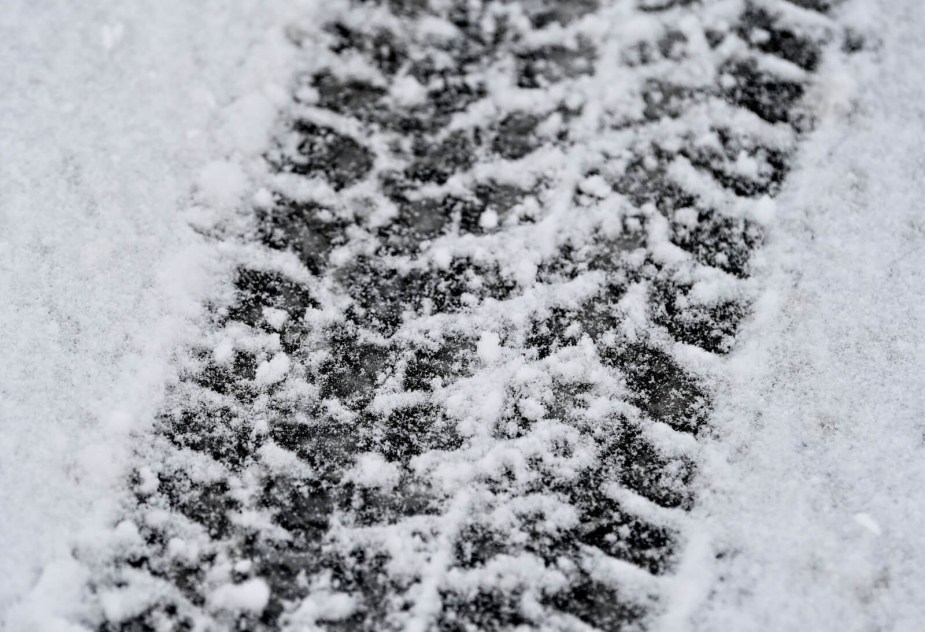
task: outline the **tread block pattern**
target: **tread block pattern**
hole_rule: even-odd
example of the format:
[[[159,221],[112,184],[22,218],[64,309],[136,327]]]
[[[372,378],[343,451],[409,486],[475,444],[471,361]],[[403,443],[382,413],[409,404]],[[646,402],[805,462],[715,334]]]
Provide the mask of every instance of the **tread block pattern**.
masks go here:
[[[802,98],[834,26],[818,27],[832,3],[815,1],[702,3],[691,0],[357,0],[333,6],[315,34],[295,38],[307,56],[273,147],[267,153],[269,201],[253,208],[254,229],[241,253],[231,300],[214,308],[214,320],[170,393],[133,480],[136,504],[125,513],[139,539],[100,562],[91,587],[104,601],[120,594],[138,595],[132,608],[108,612],[99,630],[642,630],[664,607],[663,581],[677,562],[697,469],[696,438],[707,430],[711,407],[709,383],[692,356],[727,353],[750,306],[750,258],[766,237],[762,210],[781,187],[800,136],[812,123]],[[820,20],[804,22],[788,5],[817,12]]]

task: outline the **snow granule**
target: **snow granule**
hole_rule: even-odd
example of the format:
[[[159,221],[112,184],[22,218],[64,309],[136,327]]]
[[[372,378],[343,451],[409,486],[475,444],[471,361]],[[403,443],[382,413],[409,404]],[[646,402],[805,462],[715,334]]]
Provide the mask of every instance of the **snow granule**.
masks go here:
[[[489,230],[498,227],[499,219],[497,212],[491,209],[488,209],[481,214],[479,220],[479,226],[485,230]]]
[[[492,364],[498,361],[501,357],[500,338],[498,333],[487,331],[482,333],[477,344],[477,352],[482,361],[488,364]]]
[[[542,403],[533,398],[523,398],[518,403],[518,407],[522,415],[527,419],[534,421],[541,419],[546,414],[546,410]]]
[[[218,344],[214,349],[212,355],[216,363],[223,364],[230,362],[233,357],[234,351],[234,342],[228,339],[225,339]]]
[[[127,588],[103,591],[99,596],[100,605],[107,621],[114,623],[120,623],[140,614],[150,607],[157,595]]]
[[[385,460],[383,456],[377,453],[365,453],[358,457],[355,466],[350,475],[351,479],[360,487],[377,488],[383,491],[391,490],[398,482],[400,472],[396,465]]]
[[[426,88],[422,85],[411,75],[405,75],[395,79],[392,84],[390,91],[391,96],[397,103],[407,106],[414,105],[420,103],[425,99],[427,92]]]
[[[440,269],[446,270],[452,262],[452,253],[448,248],[433,247],[430,253],[435,265]]]
[[[260,187],[254,194],[252,198],[255,205],[260,208],[271,208],[274,202],[272,194],[269,190],[264,187]]]
[[[283,380],[289,371],[291,362],[288,356],[284,353],[278,353],[272,359],[262,362],[258,367],[256,371],[255,382],[260,385],[266,385],[278,383]]]
[[[147,466],[143,466],[138,469],[139,482],[135,489],[141,494],[145,495],[154,493],[157,489],[159,484],[159,480],[154,472]]]
[[[264,318],[271,327],[276,330],[280,330],[289,318],[289,314],[284,310],[273,308],[263,308],[263,314]]]
[[[586,177],[580,184],[580,190],[585,194],[600,198],[606,198],[612,193],[612,189],[600,175]]]
[[[262,612],[267,605],[270,595],[270,589],[266,581],[260,578],[253,578],[238,584],[226,584],[213,591],[209,597],[209,604],[213,609],[231,611],[246,611],[256,613]]]
[[[317,622],[337,622],[348,618],[355,612],[358,605],[357,599],[351,595],[344,592],[324,591],[319,592],[303,600],[296,610],[286,617],[286,623],[283,629],[289,632],[299,632],[305,630],[318,630]]]

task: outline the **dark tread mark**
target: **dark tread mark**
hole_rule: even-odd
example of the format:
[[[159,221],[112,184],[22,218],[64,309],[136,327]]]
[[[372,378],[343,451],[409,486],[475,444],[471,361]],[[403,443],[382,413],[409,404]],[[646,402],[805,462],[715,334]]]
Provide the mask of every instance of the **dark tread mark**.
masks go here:
[[[753,251],[764,242],[765,230],[754,221],[743,218],[733,218],[723,216],[714,211],[696,211],[696,220],[693,224],[676,222],[672,226],[672,242],[693,254],[698,261],[706,265],[715,267],[741,278],[747,278],[749,274],[749,260]]]
[[[723,74],[731,78],[730,86],[724,88],[725,97],[734,104],[750,110],[765,120],[771,123],[785,122],[796,123],[800,114],[795,114],[795,105],[804,93],[804,87],[799,83],[775,77],[760,70],[754,60],[733,61],[723,69]]]
[[[774,54],[809,71],[816,70],[820,57],[820,45],[808,37],[803,37],[786,28],[780,26],[774,16],[764,8],[749,5],[741,19],[739,27],[739,35],[745,40],[750,42],[761,51]]]
[[[682,369],[665,353],[657,349],[640,344],[627,344],[611,349],[605,349],[602,359],[610,365],[624,368],[628,386],[635,394],[635,401],[653,420],[663,422],[680,430],[695,432],[701,428],[706,421],[709,411],[709,406],[706,394],[697,383],[696,379]]]
[[[816,11],[822,13],[826,13],[839,3],[840,0],[786,0],[789,2],[800,7]]]
[[[293,251],[313,274],[321,274],[327,266],[327,260],[333,248],[346,243],[347,222],[333,215],[331,211],[313,202],[298,203],[286,200],[278,203],[271,210],[262,210],[258,212],[258,230],[261,241],[270,248]]]
[[[749,3],[736,21],[703,33],[717,55],[722,41],[739,36],[752,47],[721,62],[716,85],[682,84],[663,68],[688,63],[695,47],[667,16],[711,11],[710,5],[689,0],[639,0],[642,13],[664,12],[665,30],[622,52],[617,62],[634,69],[625,102],[582,104],[549,96],[589,78],[600,63],[596,30],[580,20],[608,7],[594,0],[430,3],[423,0],[357,0],[347,14],[329,17],[318,42],[377,71],[352,79],[349,68],[312,67],[293,82],[294,113],[269,154],[271,202],[255,210],[254,241],[297,258],[313,277],[309,284],[246,264],[236,271],[234,296],[215,312],[213,338],[235,339],[231,354],[195,347],[158,420],[146,464],[134,475],[143,545],[117,559],[94,580],[94,590],[133,585],[142,575],[170,588],[139,615],[101,624],[99,630],[222,629],[279,630],[305,599],[350,595],[352,610],[320,615],[316,623],[328,630],[400,630],[433,605],[426,629],[467,630],[586,626],[596,630],[645,629],[661,598],[602,579],[594,565],[628,563],[655,582],[673,572],[682,538],[673,517],[693,506],[697,456],[666,453],[654,436],[671,432],[697,437],[706,431],[712,404],[708,385],[672,354],[672,340],[718,354],[727,352],[750,305],[738,294],[698,304],[689,293],[705,267],[744,280],[765,230],[751,219],[727,216],[673,178],[678,161],[698,171],[717,194],[734,199],[777,195],[792,155],[757,132],[731,129],[725,120],[678,132],[690,109],[721,99],[797,135],[811,122],[801,103],[806,85],[763,70],[751,55],[775,55],[811,72],[819,65],[820,44],[772,11]],[[271,590],[261,613],[224,612],[209,601],[217,585],[260,577]],[[667,221],[669,240],[687,253],[669,267],[653,252],[653,225]],[[298,175],[323,181],[341,195],[313,201],[286,188]],[[421,100],[404,106],[389,98],[387,86],[406,74],[422,84]],[[574,151],[621,129],[639,137],[590,155]],[[642,322],[627,334],[625,302],[643,291]],[[284,353],[291,370],[269,385],[256,376]],[[526,261],[511,261],[506,248],[518,239],[537,239],[542,257],[520,247]],[[562,175],[576,168],[596,185],[560,191]],[[541,101],[509,103],[493,90],[503,83]],[[557,196],[572,197],[566,216],[547,224]],[[350,118],[351,136],[309,118]],[[562,151],[561,162],[537,168],[541,147]],[[485,329],[500,335],[499,364],[486,347]],[[424,17],[442,28],[437,36],[416,29]],[[803,0],[798,5],[824,12],[832,3]],[[193,543],[196,554],[174,555],[180,541]],[[574,293],[591,279],[599,285],[586,296]],[[266,308],[285,311],[289,319],[277,322]],[[555,39],[574,26],[577,35]]]
[[[252,327],[256,326],[263,320],[265,308],[279,309],[287,312],[291,317],[300,318],[307,308],[320,305],[312,297],[308,289],[278,273],[251,269],[239,269],[235,285],[238,291],[236,302],[227,310],[227,319],[244,323]]]
[[[305,121],[298,121],[294,126],[293,130],[300,140],[296,152],[284,156],[280,164],[282,171],[309,176],[322,176],[337,190],[356,183],[369,173],[373,165],[373,157],[370,151],[355,140],[331,129]]]

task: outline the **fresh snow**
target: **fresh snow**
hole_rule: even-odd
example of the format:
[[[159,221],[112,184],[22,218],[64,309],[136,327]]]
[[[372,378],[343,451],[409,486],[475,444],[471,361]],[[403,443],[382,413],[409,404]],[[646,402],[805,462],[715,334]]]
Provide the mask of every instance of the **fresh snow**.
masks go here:
[[[703,496],[693,518],[702,526],[683,569],[671,630],[919,631],[925,628],[925,232],[925,128],[925,5],[915,0],[857,2],[848,5],[844,19],[867,35],[877,50],[850,61],[831,58],[813,95],[820,112],[820,127],[804,142],[800,161],[778,202],[778,221],[764,256],[766,293],[749,328],[741,334],[727,367],[729,383],[717,402],[716,439],[711,443],[702,473]]]
[[[211,606],[220,610],[230,610],[234,611],[245,610],[259,613],[264,610],[268,602],[270,591],[268,586],[264,580],[256,578],[237,584],[227,584],[215,590],[210,597]]]
[[[131,549],[141,537],[130,520],[105,529],[118,516],[136,437],[147,428],[176,369],[171,355],[201,332],[202,305],[227,277],[223,251],[198,235],[238,219],[235,212],[251,192],[257,206],[271,207],[273,198],[252,179],[292,68],[282,33],[287,17],[309,9],[283,2],[183,3],[178,0],[109,8],[12,0],[0,17],[0,305],[0,571],[0,626],[13,630],[78,630],[77,621],[95,619],[82,593],[88,572],[71,550]],[[879,52],[828,59],[811,97],[821,124],[803,143],[799,163],[778,200],[760,199],[740,211],[771,228],[771,242],[760,256],[756,312],[728,359],[710,363],[725,373],[699,471],[700,503],[683,522],[690,539],[678,573],[664,581],[674,593],[663,627],[673,630],[919,630],[925,622],[925,501],[925,432],[925,214],[925,168],[919,140],[925,115],[924,8],[913,0],[852,0],[844,10],[844,21],[879,39]],[[489,313],[472,321],[483,371],[440,397],[463,431],[477,439],[499,418],[508,379],[523,387],[518,409],[537,424],[537,451],[568,430],[547,419],[541,377],[517,363]],[[237,345],[258,345],[270,353],[256,371],[258,384],[284,383],[294,370],[275,333],[252,341],[229,331],[210,343],[217,362],[231,362]],[[358,603],[332,586],[322,586],[283,620],[286,629],[303,630],[351,616]],[[441,529],[448,535],[476,505],[467,490],[473,471],[457,462],[420,460],[420,467],[458,493]],[[207,605],[218,611],[263,611],[270,597],[269,584],[259,577],[215,587]],[[377,454],[359,457],[351,478],[360,486],[392,489],[399,472]],[[448,540],[428,562],[415,617],[428,622],[450,549]],[[152,595],[115,589],[101,594],[99,607],[115,622],[145,607]],[[647,323],[645,286],[636,285],[621,300],[628,339]],[[595,570],[646,592],[652,578],[630,564],[610,562]],[[656,215],[648,227],[655,257],[672,262],[684,254],[667,240],[667,223]],[[537,269],[527,252],[556,242],[550,238],[511,249],[525,256],[505,263],[513,278],[533,279]],[[510,568],[487,566],[458,582],[546,573],[522,560]],[[707,302],[732,291],[723,276],[699,278],[688,299]],[[288,452],[268,442],[259,455],[275,469],[302,467]],[[454,255],[483,245],[436,243],[430,255],[438,266],[449,266]],[[572,179],[589,198],[604,199],[610,194],[602,177],[578,178]],[[416,103],[425,88],[413,80],[391,86],[397,102]],[[519,455],[501,447],[487,451],[479,466],[493,469]],[[693,441],[656,426],[667,449],[686,450]],[[695,189],[698,176],[681,161],[671,164],[672,175]],[[567,217],[574,187],[567,181],[553,211]],[[169,554],[196,560],[193,543],[174,539]],[[572,361],[550,366],[549,371],[582,371],[581,346]],[[614,489],[628,507],[658,512],[642,499]],[[154,489],[157,474],[142,466],[137,490]],[[564,510],[550,518],[549,529],[573,523],[578,517]],[[267,309],[263,318],[279,330],[289,314]],[[492,211],[478,221],[487,232],[506,220]],[[584,294],[594,290],[592,280],[560,291]],[[376,400],[384,411],[402,402],[390,394]],[[451,24],[440,21],[425,26],[438,38]],[[746,175],[759,168],[745,156],[737,167]],[[328,316],[308,310],[307,320]]]
[[[15,630],[73,629],[55,615],[79,616],[84,569],[69,556],[76,542],[93,540],[118,507],[130,457],[131,433],[144,430],[173,371],[170,353],[195,332],[205,293],[219,267],[219,259],[189,227],[190,219],[212,215],[238,199],[246,186],[243,163],[260,149],[275,114],[274,104],[287,78],[287,48],[280,25],[284,3],[240,2],[71,3],[9,0],[0,13],[0,393],[0,628]],[[258,605],[251,589],[246,606]]]

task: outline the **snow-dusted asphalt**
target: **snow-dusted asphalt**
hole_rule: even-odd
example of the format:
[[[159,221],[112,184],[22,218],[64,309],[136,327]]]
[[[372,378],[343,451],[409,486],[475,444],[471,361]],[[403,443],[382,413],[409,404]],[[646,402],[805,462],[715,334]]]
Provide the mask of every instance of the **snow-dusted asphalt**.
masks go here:
[[[16,1],[0,15],[0,626],[12,630],[118,629],[149,606],[150,592],[164,590],[162,603],[180,603],[169,590],[140,577],[148,567],[181,584],[167,559],[140,557],[139,524],[150,556],[162,538],[170,559],[209,571],[188,594],[207,592],[207,604],[186,605],[203,622],[230,629],[232,618],[199,612],[244,612],[255,623],[283,580],[256,544],[253,562],[235,559],[244,546],[232,536],[199,559],[196,540],[163,535],[196,531],[176,517],[200,515],[168,492],[156,516],[147,475],[175,484],[176,449],[193,443],[168,417],[189,406],[187,349],[205,345],[218,364],[241,344],[270,349],[251,377],[259,392],[287,379],[291,362],[272,335],[218,327],[206,317],[208,303],[228,305],[230,267],[247,258],[307,281],[325,310],[341,304],[338,294],[283,258],[254,255],[245,239],[224,244],[214,236],[246,233],[249,209],[268,205],[262,186],[296,196],[262,159],[278,110],[285,110],[292,74],[326,63],[323,53],[290,45],[316,26],[304,8],[244,2],[191,5],[176,1],[108,7]],[[850,0],[821,25],[835,34],[803,100],[818,122],[797,144],[791,172],[772,206],[750,211],[767,224],[769,236],[743,285],[754,307],[727,355],[706,353],[695,344],[665,345],[639,297],[665,278],[619,264],[635,280],[620,302],[621,318],[703,373],[713,395],[710,416],[695,440],[670,438],[671,451],[693,444],[698,474],[670,494],[695,499],[665,543],[671,565],[602,537],[594,546],[631,563],[598,562],[655,615],[624,618],[654,630],[919,630],[925,626],[925,274],[925,68],[925,10],[917,2]],[[455,412],[470,441],[467,448],[446,448],[457,469],[415,460],[453,501],[418,513],[412,530],[432,530],[434,541],[402,550],[404,531],[384,529],[386,544],[366,544],[366,552],[404,550],[402,562],[382,571],[414,608],[368,611],[422,629],[466,617],[487,629],[501,620],[439,604],[484,584],[555,594],[560,576],[534,570],[521,542],[467,540],[453,530],[487,528],[466,513],[491,510],[493,528],[573,533],[584,499],[550,505],[551,483],[506,515],[507,503],[528,497],[514,483],[492,481],[489,469],[519,453],[572,440],[574,452],[549,466],[552,480],[606,459],[580,432],[547,419],[558,403],[543,399],[543,379],[581,370],[600,407],[631,400],[619,413],[635,422],[662,414],[623,386],[611,390],[581,355],[606,351],[610,339],[561,333],[538,360],[516,335],[539,308],[490,295],[469,320],[405,320],[404,336],[452,330],[474,335],[469,355],[484,366],[477,376],[412,392],[376,384],[376,410],[398,410],[427,401]],[[607,170],[585,179],[598,148],[590,130],[567,118],[547,125],[550,140],[558,125],[580,140],[574,153],[541,157],[562,192],[578,186],[585,196],[541,198],[535,213],[551,220],[515,229],[525,210],[484,211],[462,239],[424,240],[422,260],[441,274],[459,253],[496,263],[514,288],[531,288],[538,269],[550,288],[567,274],[544,272],[541,250],[563,233],[591,240],[593,221],[565,221],[573,203],[595,217],[603,213]],[[363,619],[363,603],[382,598],[354,577],[353,597],[310,561],[311,594],[288,621],[292,629]],[[403,456],[383,460],[401,441],[369,443],[337,485],[404,495],[410,470]],[[295,476],[292,454],[270,418],[253,476]],[[486,416],[505,416],[503,384],[514,384],[519,414],[532,429],[500,439],[478,434]],[[662,480],[618,496],[654,524],[687,500],[645,500]],[[242,510],[233,527],[275,533],[260,501],[248,506],[248,476],[234,474]],[[555,299],[527,293],[535,303],[578,300],[612,267],[556,285]],[[483,542],[486,572],[453,567],[449,544]],[[633,109],[605,88],[600,80],[568,84],[591,104]],[[349,426],[353,391],[324,382],[336,393],[324,414]],[[666,24],[696,34],[699,20],[737,12],[738,1],[685,19],[667,13]],[[368,246],[372,229],[318,265],[340,266]],[[576,629],[567,603],[557,596],[547,629]],[[709,291],[722,293],[735,284],[683,260]],[[396,81],[392,89],[396,112],[418,99],[420,86]],[[213,462],[185,459],[204,488],[221,478]],[[639,213],[652,255],[679,258]],[[838,50],[846,27],[866,38],[865,50],[852,56]],[[374,188],[335,193],[317,187],[297,195],[341,196],[356,207]],[[285,310],[259,311],[258,317],[266,331],[285,331]],[[804,25],[813,21],[788,2],[761,2]],[[314,396],[290,380],[286,397],[297,404]],[[246,407],[256,437],[267,403]],[[338,520],[363,520],[356,496]],[[480,125],[499,112],[479,110],[461,123]],[[585,33],[618,47],[621,41],[592,26]],[[573,550],[554,538],[549,550],[568,560]],[[339,314],[312,308],[319,329]],[[385,226],[390,216],[369,219],[357,210],[357,222]],[[526,101],[501,102],[498,110],[537,107]],[[421,39],[447,36],[435,20]],[[367,312],[392,319],[386,308],[371,301]],[[464,195],[469,182],[450,181],[451,193]],[[541,169],[529,159],[507,174]],[[490,160],[475,177],[499,176]],[[571,583],[577,571],[562,564],[557,570]],[[522,600],[526,621],[541,607]],[[577,104],[550,88],[543,97]],[[646,431],[666,439],[670,423]],[[584,622],[618,621],[582,612]],[[304,499],[330,488],[302,487]],[[623,358],[609,368],[632,375]],[[482,600],[485,612],[511,613]],[[523,157],[501,144],[505,160]],[[382,324],[360,314],[362,328]],[[347,73],[368,73],[359,61]],[[169,610],[163,630],[177,625]],[[545,522],[522,516],[546,512]]]

